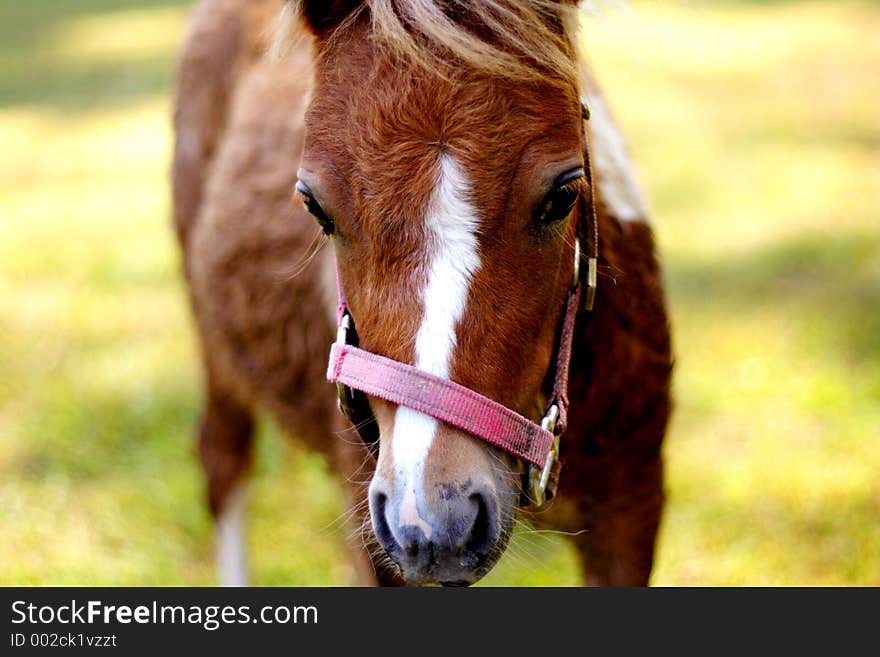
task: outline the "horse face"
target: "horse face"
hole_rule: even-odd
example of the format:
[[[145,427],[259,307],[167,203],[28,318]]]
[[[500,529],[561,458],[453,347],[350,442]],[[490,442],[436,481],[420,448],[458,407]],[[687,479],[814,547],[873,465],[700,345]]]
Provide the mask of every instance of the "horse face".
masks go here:
[[[469,70],[436,77],[383,54],[368,36],[368,21],[357,22],[319,44],[312,100],[306,116],[306,140],[298,187],[305,203],[332,237],[342,280],[362,348],[458,382],[534,420],[539,418],[546,400],[547,375],[573,267],[574,201],[584,184],[579,108],[576,88],[557,84],[502,79]],[[521,468],[513,459],[476,438],[408,408],[370,398],[381,436],[378,463],[368,494],[375,536],[409,583],[474,583],[494,565],[506,546],[520,498]]]

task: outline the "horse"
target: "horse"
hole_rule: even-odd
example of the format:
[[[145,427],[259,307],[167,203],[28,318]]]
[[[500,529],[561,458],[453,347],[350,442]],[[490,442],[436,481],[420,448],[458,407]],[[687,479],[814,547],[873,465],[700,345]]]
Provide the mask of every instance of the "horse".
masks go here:
[[[220,581],[229,586],[248,582],[243,535],[256,412],[267,412],[292,438],[321,453],[342,486],[354,537],[349,543],[356,585],[471,585],[489,572],[505,551],[517,518],[528,515],[534,527],[568,533],[574,543],[587,585],[648,585],[664,502],[662,445],[671,410],[672,354],[661,272],[646,208],[623,137],[579,49],[575,0],[200,0],[194,9],[179,59],[174,115],[173,210],[204,372],[204,399],[196,443],[216,528]],[[375,374],[361,386],[334,370],[342,352],[373,360],[409,392],[389,393],[398,383]],[[516,451],[509,436],[493,442],[499,417],[543,442],[538,452]],[[467,418],[442,400],[448,395],[477,404]]]

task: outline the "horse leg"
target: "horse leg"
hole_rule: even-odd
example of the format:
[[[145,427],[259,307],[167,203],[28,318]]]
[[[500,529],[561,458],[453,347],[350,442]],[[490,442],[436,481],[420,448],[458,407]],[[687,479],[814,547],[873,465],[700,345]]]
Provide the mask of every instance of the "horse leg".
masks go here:
[[[644,450],[628,450],[609,455],[609,459],[601,459],[587,476],[591,478],[590,504],[586,506],[579,521],[590,530],[574,537],[584,574],[585,584],[593,586],[647,586],[653,565],[655,545],[664,500],[662,460],[658,443],[655,448]]]
[[[210,510],[215,520],[216,534],[216,557],[220,583],[225,586],[243,586],[247,584],[247,567],[245,551],[246,480],[251,458],[253,435],[253,419],[249,410],[221,388],[208,369],[206,401],[200,423],[198,438],[198,452],[207,483],[207,493]]]

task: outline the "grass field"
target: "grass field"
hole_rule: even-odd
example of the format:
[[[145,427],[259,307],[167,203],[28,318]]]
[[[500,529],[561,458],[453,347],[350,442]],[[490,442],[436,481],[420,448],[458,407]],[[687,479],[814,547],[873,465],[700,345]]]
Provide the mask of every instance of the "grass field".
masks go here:
[[[675,326],[677,408],[666,447],[669,498],[653,583],[663,585],[880,585],[880,39],[880,2],[696,1],[641,2],[585,22],[587,49],[628,134],[654,209]],[[199,404],[198,367],[169,218],[169,84],[189,2],[82,0],[0,0],[0,342],[0,584],[212,584],[212,537],[191,437]],[[338,518],[342,499],[318,457],[297,450],[266,422],[259,443],[249,540],[256,584],[323,584],[349,581]],[[523,533],[486,584],[569,584],[577,582],[573,554],[563,539]]]

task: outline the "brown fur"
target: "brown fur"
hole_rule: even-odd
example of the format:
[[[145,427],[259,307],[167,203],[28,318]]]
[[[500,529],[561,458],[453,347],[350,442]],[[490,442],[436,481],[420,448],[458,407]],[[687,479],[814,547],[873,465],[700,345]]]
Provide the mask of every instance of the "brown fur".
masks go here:
[[[323,380],[327,353],[332,338],[335,294],[331,248],[325,248],[297,276],[298,264],[308,257],[319,232],[308,214],[290,203],[298,167],[323,172],[320,198],[337,221],[341,271],[364,348],[409,363],[420,311],[411,284],[419,278],[412,262],[422,238],[418,225],[434,183],[431,173],[439,153],[449,150],[466,165],[482,216],[491,218],[491,229],[481,233],[482,268],[475,274],[451,378],[533,418],[541,410],[535,394],[543,389],[571,269],[571,233],[566,239],[528,238],[519,220],[537,200],[510,191],[535,188],[550,162],[564,162],[579,152],[577,85],[560,81],[515,80],[467,69],[437,79],[377,59],[361,21],[322,51],[313,88],[311,54],[301,48],[274,65],[260,55],[281,0],[202,0],[181,59],[175,123],[175,212],[205,364],[207,397],[199,438],[212,511],[219,512],[231,487],[246,474],[251,444],[251,418],[256,407],[268,408],[287,432],[324,453],[342,481],[367,479],[365,451],[346,428],[336,412],[333,388]],[[580,314],[572,364],[570,424],[562,440],[564,466],[557,500],[533,517],[536,524],[570,531],[591,530],[575,539],[592,583],[647,584],[663,499],[660,449],[669,413],[670,347],[660,276],[648,225],[618,222],[600,200],[600,290],[594,312]],[[473,439],[460,435],[445,438],[435,463],[446,474],[460,471]],[[395,583],[395,575],[377,560],[374,566],[380,582]],[[352,506],[364,498],[363,485],[347,484]],[[373,576],[363,552],[356,553],[363,582]],[[375,405],[380,425],[389,424],[393,409]],[[351,77],[340,85],[339,72]]]

